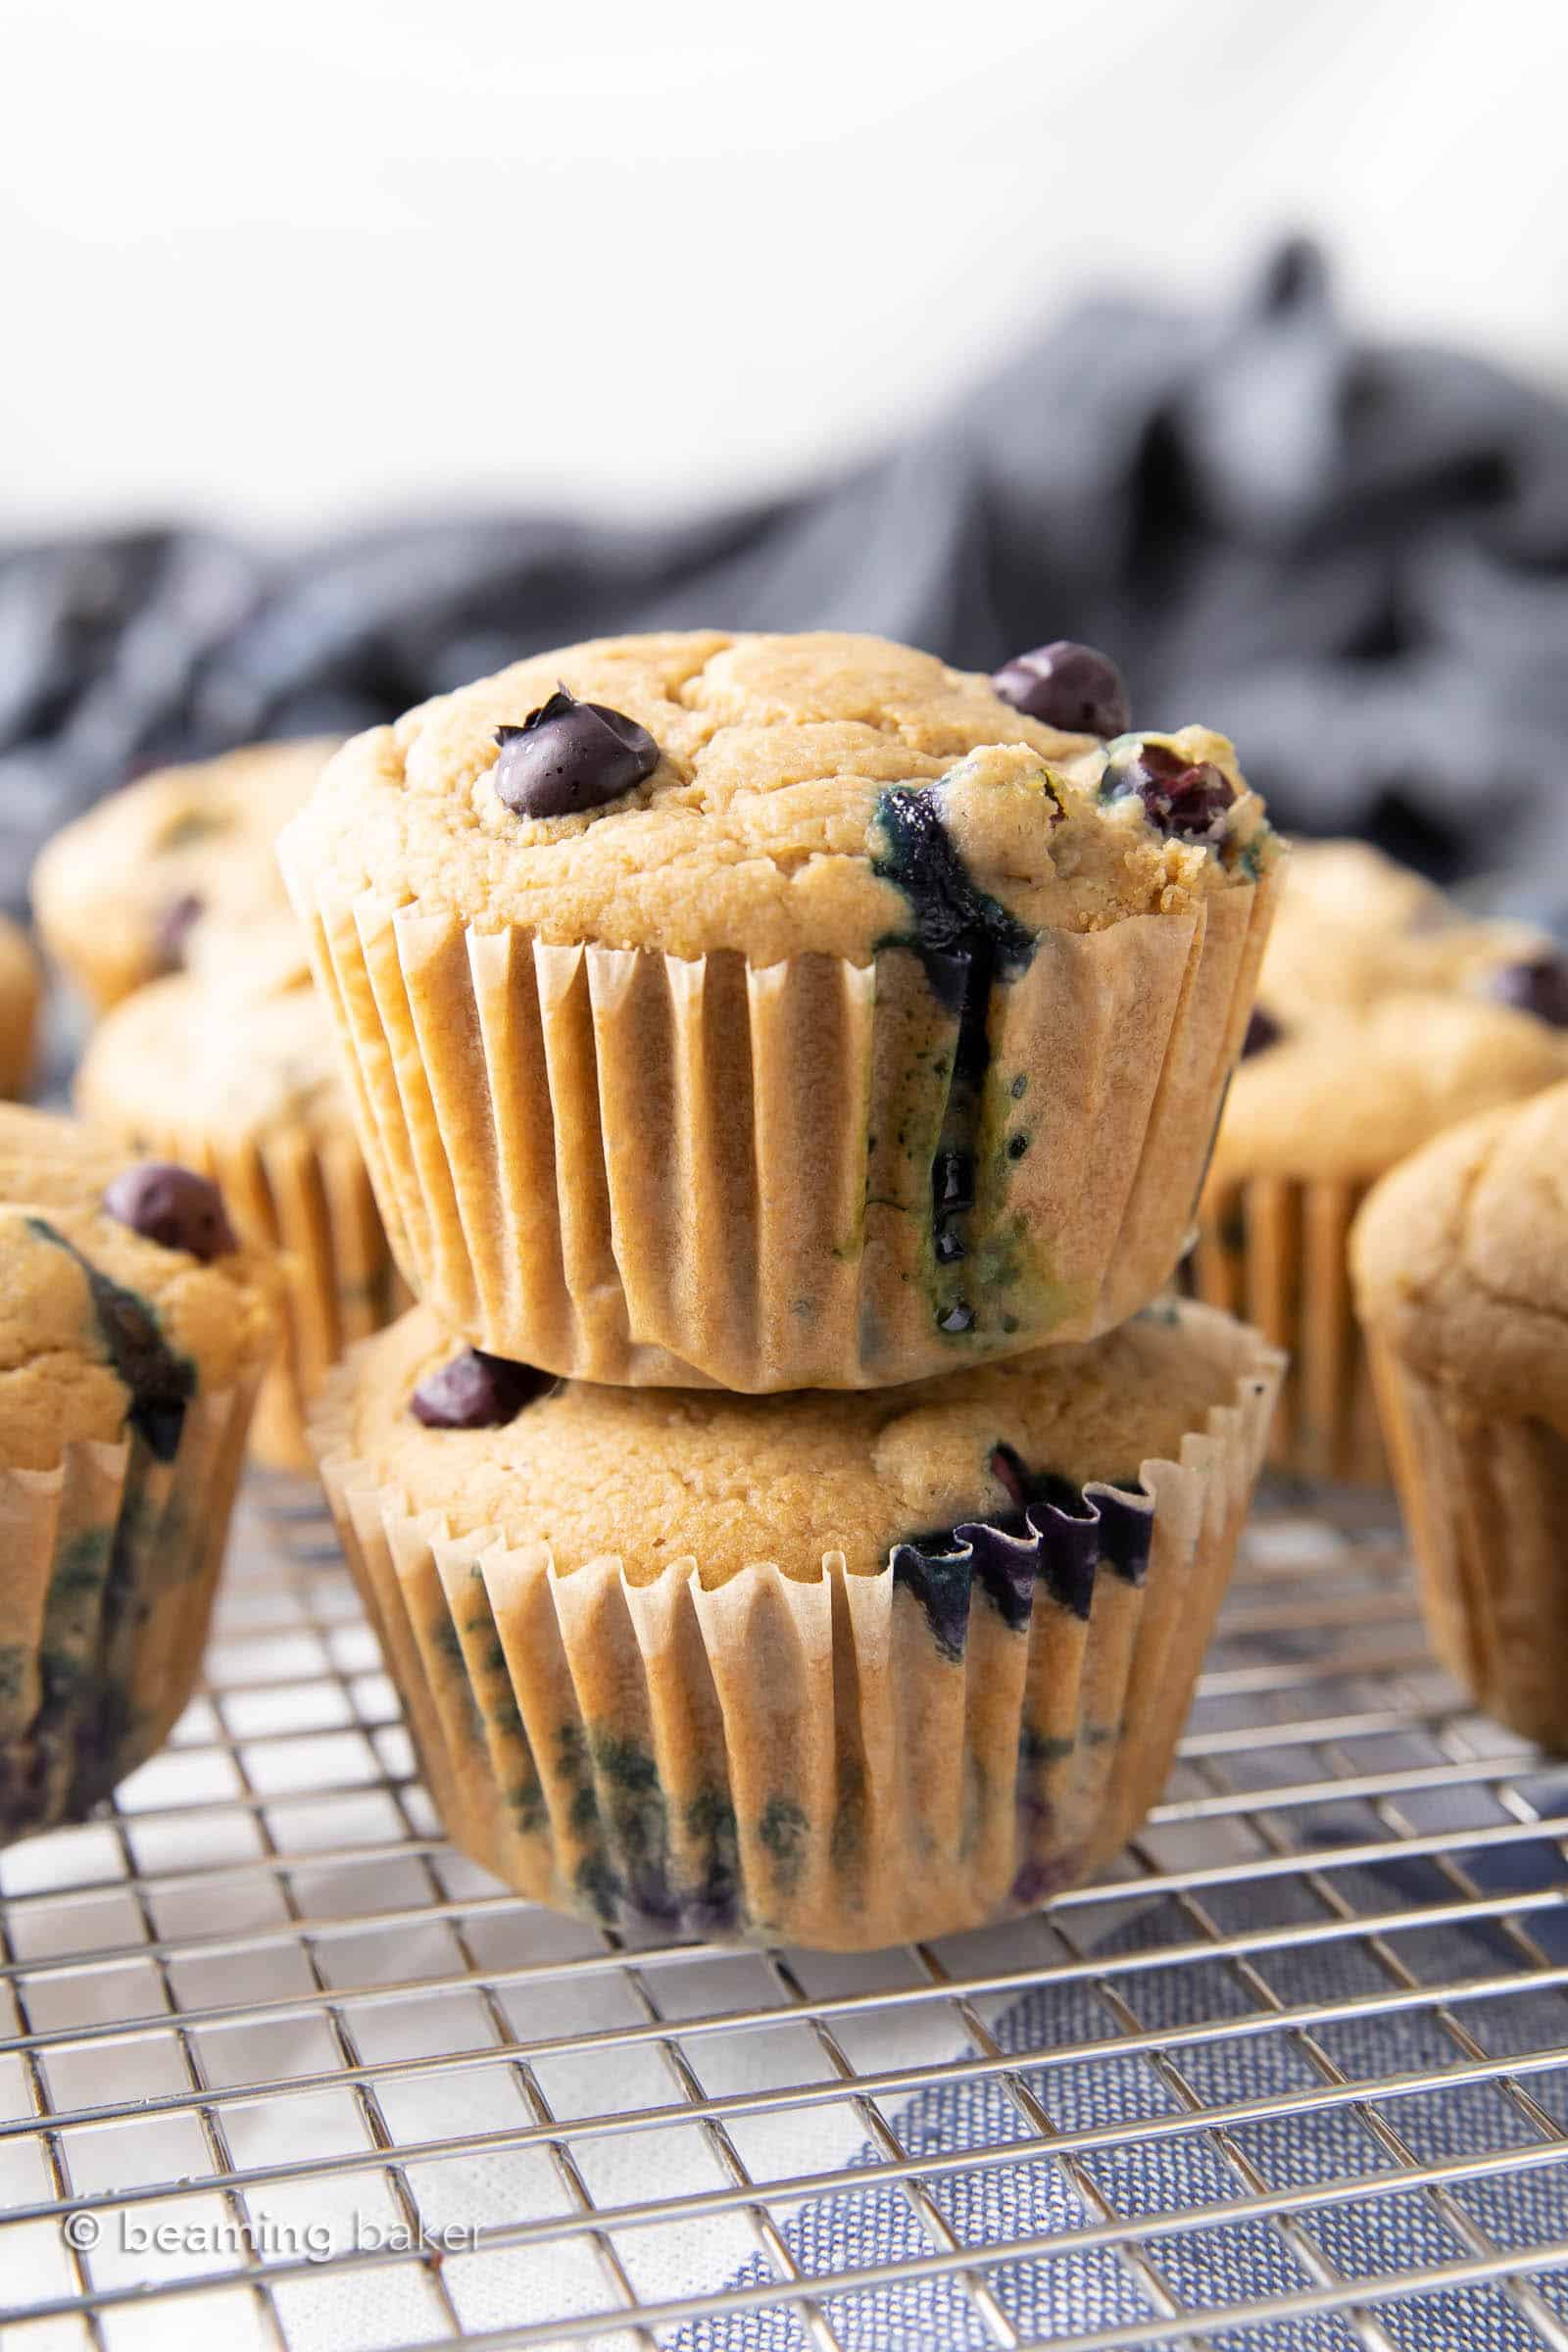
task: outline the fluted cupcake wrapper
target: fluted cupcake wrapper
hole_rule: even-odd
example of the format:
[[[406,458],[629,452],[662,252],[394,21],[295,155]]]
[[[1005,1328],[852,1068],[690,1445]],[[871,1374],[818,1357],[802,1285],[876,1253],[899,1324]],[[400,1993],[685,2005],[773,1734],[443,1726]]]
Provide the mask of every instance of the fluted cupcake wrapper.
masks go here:
[[[865,966],[813,953],[760,968],[728,952],[690,961],[649,951],[546,946],[518,927],[490,932],[369,894],[341,902],[296,863],[288,879],[344,1043],[367,1156],[393,1247],[415,1295],[474,1345],[566,1375],[618,1384],[720,1385],[739,1392],[883,1385],[1112,1327],[1153,1298],[1181,1254],[1273,908],[1274,876],[1218,893],[1185,914],[1130,917],[1099,933],[1044,933],[1024,970],[985,982],[979,966],[885,945]]]
[[[1270,1175],[1207,1187],[1200,1206],[1198,1235],[1183,1271],[1183,1287],[1200,1301],[1246,1318],[1291,1357],[1267,1456],[1272,1465],[1305,1478],[1371,1486],[1387,1485],[1389,1473],[1370,1360],[1353,1300],[1348,1262],[1348,1233],[1372,1180],[1301,1180]]]
[[[18,974],[14,979],[10,1002],[0,1008],[0,1099],[17,1100],[25,1097],[36,1059],[38,1016],[42,996],[41,982],[35,975],[24,983]]]
[[[611,1554],[560,1575],[544,1545],[514,1544],[497,1527],[460,1536],[375,1480],[349,1450],[352,1366],[331,1379],[312,1422],[331,1510],[400,1690],[430,1789],[456,1842],[523,1893],[609,1923],[857,1949],[964,1928],[1026,1906],[1094,1870],[1123,1843],[1161,1788],[1247,1509],[1282,1368],[1275,1352],[1235,1325],[1235,1394],[1183,1441],[1179,1460],[1146,1460],[1139,1494],[1093,1486],[1073,1513],[1036,1504],[1011,1523],[977,1523],[898,1546],[875,1574],[855,1574],[831,1551],[808,1582],[762,1560],[709,1588],[691,1557],[636,1583]]]
[[[1424,1616],[1434,1650],[1485,1710],[1524,1736],[1557,1751],[1568,1749],[1568,1690],[1561,1666],[1568,1626],[1568,1437],[1540,1420],[1482,1412],[1456,1385],[1412,1367],[1374,1328],[1368,1340],[1394,1476],[1416,1562]]]
[[[318,1137],[303,1125],[231,1142],[204,1130],[139,1122],[134,1148],[196,1169],[219,1184],[236,1230],[247,1245],[278,1254],[282,1338],[258,1398],[249,1446],[253,1457],[270,1467],[298,1471],[313,1466],[304,1415],[329,1370],[351,1345],[378,1330],[409,1302],[393,1262],[362,1152],[351,1133]]]
[[[160,1461],[138,1436],[115,1445],[85,1442],[69,1446],[51,1470],[0,1469],[0,1842],[77,1819],[159,1746],[192,1692],[201,1657],[257,1386],[255,1382],[195,1397],[186,1407],[173,1458]]]

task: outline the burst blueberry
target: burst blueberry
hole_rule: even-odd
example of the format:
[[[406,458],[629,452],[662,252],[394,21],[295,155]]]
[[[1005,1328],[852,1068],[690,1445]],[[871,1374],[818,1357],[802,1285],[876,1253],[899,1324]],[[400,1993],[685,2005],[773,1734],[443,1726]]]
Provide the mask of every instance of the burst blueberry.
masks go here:
[[[555,1387],[554,1377],[530,1366],[469,1348],[419,1383],[411,1396],[411,1411],[424,1427],[449,1430],[472,1430],[501,1427],[511,1422],[523,1407]]]
[[[545,818],[595,810],[623,796],[654,773],[662,757],[656,740],[637,721],[608,706],[576,700],[564,685],[518,725],[503,725],[495,731],[502,753],[493,772],[496,793],[514,813],[529,818]]]
[[[1124,733],[1131,721],[1127,690],[1119,671],[1106,656],[1085,645],[1061,639],[1018,655],[993,675],[992,683],[997,693],[1014,709],[1064,732],[1094,735],[1105,739]]]
[[[1125,745],[1113,747],[1102,788],[1102,798],[1114,800],[1137,793],[1151,821],[1167,834],[1191,839],[1217,838],[1225,813],[1236,799],[1236,789],[1216,765],[1208,761],[1191,761],[1165,745],[1130,738]]]
[[[238,1246],[217,1186],[196,1172],[174,1163],[148,1161],[123,1170],[112,1180],[102,1199],[108,1215],[144,1238],[172,1250],[179,1250],[205,1262],[234,1251]]]

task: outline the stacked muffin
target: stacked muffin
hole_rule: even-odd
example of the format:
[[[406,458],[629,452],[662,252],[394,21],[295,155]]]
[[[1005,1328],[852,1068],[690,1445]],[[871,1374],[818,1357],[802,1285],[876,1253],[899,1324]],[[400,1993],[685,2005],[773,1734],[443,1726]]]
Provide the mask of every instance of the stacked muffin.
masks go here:
[[[285,1343],[263,1387],[252,1430],[252,1454],[267,1465],[293,1470],[310,1466],[303,1412],[344,1346],[386,1321],[394,1305],[393,1268],[357,1140],[331,1034],[313,986],[303,940],[283,894],[272,846],[279,827],[301,806],[334,744],[316,740],[246,748],[217,760],[160,771],[118,793],[52,840],[36,866],[32,891],[39,928],[53,955],[100,1016],[77,1070],[77,1106],[138,1153],[183,1163],[218,1181],[245,1245],[281,1257]]]
[[[1475,1114],[1519,1102],[1568,1078],[1568,971],[1549,938],[1523,924],[1467,920],[1436,888],[1360,843],[1341,841],[1296,846],[1260,976],[1259,1000],[1222,1123],[1200,1210],[1190,1287],[1207,1302],[1246,1313],[1292,1355],[1270,1456],[1302,1476],[1378,1484],[1387,1475],[1371,1370],[1352,1298],[1348,1240],[1356,1208],[1374,1182],[1436,1136]]]
[[[1115,672],[1082,648],[1046,648],[986,682],[876,639],[686,634],[600,642],[522,663],[348,744],[280,840],[280,859],[342,1040],[367,1160],[402,1270],[421,1303],[331,1376],[312,1423],[328,1495],[452,1835],[521,1890],[603,1919],[853,1946],[978,1923],[1083,1874],[1124,1839],[1161,1783],[1245,1509],[1278,1381],[1279,1358],[1243,1326],[1198,1305],[1150,1307],[1180,1254],[1269,924],[1278,846],[1220,737],[1129,735]]]

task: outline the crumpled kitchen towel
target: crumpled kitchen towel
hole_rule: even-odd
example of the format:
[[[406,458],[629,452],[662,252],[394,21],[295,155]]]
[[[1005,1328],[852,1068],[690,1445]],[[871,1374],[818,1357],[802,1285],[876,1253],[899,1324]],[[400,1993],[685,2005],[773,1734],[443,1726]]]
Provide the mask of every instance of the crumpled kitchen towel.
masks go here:
[[[908,443],[801,495],[708,518],[633,528],[532,512],[391,522],[280,554],[198,527],[0,545],[0,899],[20,906],[35,848],[65,818],[147,765],[266,735],[357,728],[549,643],[641,626],[845,627],[884,631],[979,668],[1062,634],[1105,645],[1127,669],[1138,714],[1222,721],[1285,823],[1301,831],[1362,830],[1442,876],[1510,870],[1519,908],[1550,916],[1568,897],[1568,406],[1471,356],[1367,338],[1346,325],[1317,249],[1295,239],[1273,255],[1243,302],[1220,316],[1106,295],[1084,301]]]

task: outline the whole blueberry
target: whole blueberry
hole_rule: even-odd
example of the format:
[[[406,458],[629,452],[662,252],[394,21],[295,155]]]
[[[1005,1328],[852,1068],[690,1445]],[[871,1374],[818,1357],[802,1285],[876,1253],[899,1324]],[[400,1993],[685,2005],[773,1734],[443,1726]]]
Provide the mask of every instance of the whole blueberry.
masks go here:
[[[1102,787],[1102,797],[1115,799],[1136,792],[1152,821],[1167,834],[1190,838],[1214,837],[1220,819],[1236,798],[1235,788],[1215,764],[1205,761],[1191,762],[1165,745],[1134,739],[1113,749]]]
[[[622,796],[655,772],[662,755],[653,736],[635,720],[607,706],[577,700],[564,686],[518,726],[503,725],[495,731],[502,752],[494,771],[495,788],[502,801],[519,816],[544,818],[596,809]]]
[[[1097,649],[1061,639],[1017,656],[993,674],[992,683],[999,696],[1019,710],[1064,732],[1088,734],[1104,739],[1124,733],[1131,721],[1126,686],[1115,664]]]
[[[102,1196],[105,1212],[139,1235],[169,1249],[182,1250],[206,1263],[238,1248],[217,1186],[197,1173],[174,1163],[149,1161],[127,1168],[114,1178]]]
[[[1281,1041],[1285,1033],[1281,1024],[1261,1005],[1255,1005],[1251,1012],[1241,1050],[1241,1057],[1245,1059],[1264,1051]]]
[[[553,1377],[532,1367],[470,1348],[425,1378],[414,1391],[410,1406],[416,1418],[426,1427],[451,1430],[471,1430],[499,1427],[511,1422],[523,1407],[555,1386]]]
[[[1568,962],[1553,956],[1541,957],[1502,966],[1488,974],[1488,992],[1505,1004],[1529,1013],[1555,1028],[1568,1028]]]

